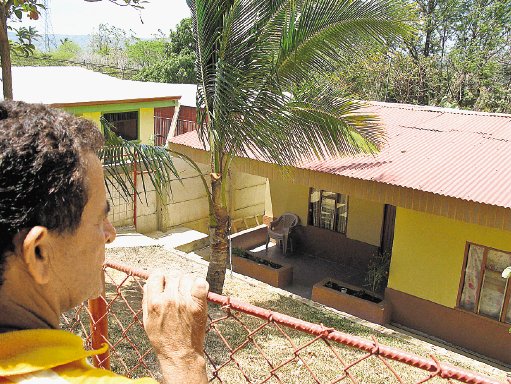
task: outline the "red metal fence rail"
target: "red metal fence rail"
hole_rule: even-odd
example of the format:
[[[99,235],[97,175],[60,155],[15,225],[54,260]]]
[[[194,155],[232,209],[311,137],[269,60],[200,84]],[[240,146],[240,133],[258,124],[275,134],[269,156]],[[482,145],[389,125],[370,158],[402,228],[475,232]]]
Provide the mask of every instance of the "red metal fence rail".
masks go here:
[[[428,359],[380,344],[376,339],[368,340],[248,304],[234,298],[208,293],[209,317],[205,351],[210,382],[221,383],[394,383],[448,383],[499,384],[503,382],[438,361],[433,357]],[[110,352],[98,357],[93,364],[132,377],[150,376],[161,380],[157,362],[143,330],[141,304],[143,280],[147,279],[147,272],[108,262],[105,266],[105,295],[63,316],[63,327],[82,336],[87,347],[96,348],[106,342],[110,347]]]

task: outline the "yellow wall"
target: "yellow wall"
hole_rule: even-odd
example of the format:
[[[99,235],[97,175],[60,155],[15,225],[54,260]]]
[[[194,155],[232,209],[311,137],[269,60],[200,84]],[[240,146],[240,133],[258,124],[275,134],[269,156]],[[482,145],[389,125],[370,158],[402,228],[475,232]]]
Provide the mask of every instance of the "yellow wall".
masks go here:
[[[292,185],[288,180],[274,179],[269,179],[269,195],[267,194],[271,199],[271,202],[266,202],[265,207],[267,210],[264,214],[271,217],[277,217],[286,212],[292,212],[299,216],[301,225],[307,225],[309,191],[309,187],[301,185]],[[272,211],[268,211],[269,207],[271,207]]]
[[[80,116],[94,122],[99,129],[101,126],[100,120],[101,114],[101,112],[97,111],[99,112],[85,112]]]
[[[380,246],[382,225],[383,221],[384,207],[382,203],[375,202],[359,199],[353,196],[349,196],[348,203],[347,236],[348,238],[361,241],[376,246]]]
[[[74,114],[88,119],[96,123],[97,127],[101,127],[100,118],[103,113],[111,113],[127,111],[139,111],[139,139],[142,144],[154,144],[154,106],[149,106],[145,103],[138,104],[134,103],[130,104],[110,104],[79,107],[67,107],[65,109]]]
[[[139,137],[142,144],[154,144],[153,135],[154,137],[154,108],[140,108],[139,119],[140,126],[139,127],[139,132],[140,136]]]
[[[291,212],[297,214],[300,218],[300,225],[307,225],[308,217],[309,192],[310,188],[306,186],[295,184],[285,179],[269,179],[265,207],[265,215],[272,217],[277,217],[286,212]],[[349,195],[348,207],[347,237],[353,239],[377,246],[380,245],[381,230],[383,218],[383,204],[360,199]]]
[[[458,293],[466,244],[467,241],[511,252],[511,232],[467,223],[403,208],[397,208],[394,242],[388,287],[449,307],[455,308]]]
[[[139,138],[141,143],[146,144],[153,144],[154,126],[154,108],[140,108],[139,117]],[[100,123],[101,112],[84,112],[81,116],[95,122],[98,127],[102,127]]]

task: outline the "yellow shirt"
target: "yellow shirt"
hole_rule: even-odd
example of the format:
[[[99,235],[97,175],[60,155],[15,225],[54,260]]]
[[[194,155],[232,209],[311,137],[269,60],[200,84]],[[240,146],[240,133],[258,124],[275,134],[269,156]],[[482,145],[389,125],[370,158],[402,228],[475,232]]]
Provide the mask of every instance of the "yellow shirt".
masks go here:
[[[61,330],[43,330],[39,329],[8,332],[0,334],[0,383],[47,384],[66,384],[85,383],[111,384],[122,383],[155,384],[155,380],[148,378],[132,380],[107,370],[94,368],[87,362],[86,358],[95,355],[103,353],[107,350],[107,344],[97,350],[89,351],[83,350],[83,342],[81,338],[71,333]]]

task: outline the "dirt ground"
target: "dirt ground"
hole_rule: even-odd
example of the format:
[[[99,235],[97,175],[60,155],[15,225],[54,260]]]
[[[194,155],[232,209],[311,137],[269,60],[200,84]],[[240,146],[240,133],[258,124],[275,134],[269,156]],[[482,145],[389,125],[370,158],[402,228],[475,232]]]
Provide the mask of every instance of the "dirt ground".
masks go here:
[[[461,368],[475,371],[499,380],[505,380],[508,376],[510,368],[484,358],[456,348],[452,346],[395,326],[383,327],[332,309],[282,290],[257,281],[248,277],[232,274],[228,270],[223,295],[235,297],[260,307],[287,314],[304,320],[331,326],[341,331],[366,338],[374,336],[383,344],[418,355],[427,357],[433,355],[441,361],[456,365]],[[172,275],[189,273],[206,277],[207,263],[200,256],[173,250],[171,251],[158,246],[121,248],[107,249],[107,261],[113,261],[125,264],[144,271],[161,270]]]

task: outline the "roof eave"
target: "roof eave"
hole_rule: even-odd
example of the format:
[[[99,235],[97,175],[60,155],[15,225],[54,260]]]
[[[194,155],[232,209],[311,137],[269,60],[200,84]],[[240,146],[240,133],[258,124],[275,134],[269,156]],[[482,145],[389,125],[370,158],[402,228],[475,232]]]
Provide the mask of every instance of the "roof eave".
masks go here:
[[[49,105],[52,107],[58,108],[75,107],[96,105],[119,104],[139,103],[152,102],[165,101],[180,100],[182,96],[162,96],[164,97],[142,98],[129,99],[109,100],[105,100],[85,101],[66,103],[50,103]]]

